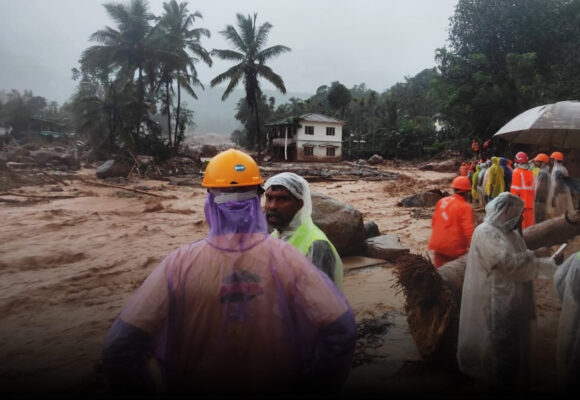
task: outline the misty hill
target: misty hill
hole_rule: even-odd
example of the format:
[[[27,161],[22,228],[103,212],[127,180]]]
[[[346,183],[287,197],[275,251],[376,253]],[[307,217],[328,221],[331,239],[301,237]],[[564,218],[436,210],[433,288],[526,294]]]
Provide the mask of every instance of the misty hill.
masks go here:
[[[197,89],[198,101],[186,94],[183,100],[187,103],[187,107],[194,110],[194,117],[196,126],[191,134],[200,136],[210,133],[215,133],[228,136],[236,129],[241,128],[241,124],[234,118],[236,106],[240,98],[246,97],[243,89],[235,89],[225,101],[220,100],[225,88],[219,87],[212,88],[207,83],[205,90]],[[312,96],[312,94],[304,93],[288,92],[284,95],[277,91],[265,89],[263,91],[267,98],[272,97],[276,99],[276,107],[287,102],[290,98],[294,97],[302,99],[306,99]]]

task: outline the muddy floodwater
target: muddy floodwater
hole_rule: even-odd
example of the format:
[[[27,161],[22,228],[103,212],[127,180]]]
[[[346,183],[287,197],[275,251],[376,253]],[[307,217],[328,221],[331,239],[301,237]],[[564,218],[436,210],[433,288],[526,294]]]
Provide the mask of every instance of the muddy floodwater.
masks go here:
[[[14,195],[3,195],[0,209],[0,393],[89,395],[103,393],[104,389],[100,356],[105,334],[130,296],[162,258],[181,245],[204,237],[207,232],[203,210],[205,190],[196,186],[177,186],[165,181],[132,178],[126,185],[151,194],[93,185],[77,179],[65,180],[66,185],[52,184],[28,186],[13,190]],[[352,370],[345,387],[345,393],[355,395],[362,392],[452,394],[477,393],[478,385],[456,374],[424,368],[416,346],[409,333],[404,310],[404,297],[394,286],[392,265],[377,265],[345,271],[344,292],[356,315],[359,338]],[[401,207],[397,204],[403,196],[431,189],[447,190],[454,173],[422,171],[412,167],[380,165],[376,168],[400,174],[399,180],[316,181],[311,183],[312,190],[348,203],[361,212],[365,221],[374,221],[382,234],[395,234],[412,253],[430,256],[427,246],[430,233],[430,218],[433,208],[418,209]],[[537,286],[539,342],[535,350],[540,361],[534,372],[536,387],[546,387],[555,370],[555,338],[560,305],[549,282]],[[88,179],[94,179],[94,170],[84,169],[77,173]]]

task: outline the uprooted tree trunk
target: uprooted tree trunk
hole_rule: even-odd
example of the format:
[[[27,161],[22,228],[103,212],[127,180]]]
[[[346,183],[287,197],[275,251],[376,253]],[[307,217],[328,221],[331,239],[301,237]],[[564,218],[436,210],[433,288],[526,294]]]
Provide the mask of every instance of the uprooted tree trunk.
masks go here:
[[[458,334],[459,311],[467,258],[465,255],[436,269],[427,257],[410,254],[401,257],[397,260],[394,272],[397,279],[395,286],[400,287],[406,297],[405,308],[410,332],[424,361],[452,370],[457,369],[456,357]],[[574,212],[567,215],[545,221],[527,228],[522,233],[527,246],[531,250],[563,243],[580,234],[580,212]]]

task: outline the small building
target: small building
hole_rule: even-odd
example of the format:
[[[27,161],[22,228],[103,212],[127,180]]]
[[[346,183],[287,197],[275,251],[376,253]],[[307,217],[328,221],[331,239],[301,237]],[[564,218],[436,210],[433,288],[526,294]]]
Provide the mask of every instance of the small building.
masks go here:
[[[268,145],[274,159],[284,161],[317,161],[336,162],[342,160],[342,131],[343,121],[320,114],[310,113],[296,117],[290,117],[280,121],[266,124]]]

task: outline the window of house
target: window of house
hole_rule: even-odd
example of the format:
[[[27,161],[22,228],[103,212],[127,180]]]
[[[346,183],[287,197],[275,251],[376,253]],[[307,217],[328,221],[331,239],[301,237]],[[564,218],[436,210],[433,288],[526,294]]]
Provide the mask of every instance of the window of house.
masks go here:
[[[304,149],[304,155],[307,156],[313,156],[313,147],[311,146],[305,146]]]
[[[327,149],[326,147],[326,155],[329,156],[335,156],[335,148],[328,147]],[[334,129],[333,127],[332,129]]]
[[[333,127],[326,127],[326,135],[329,136],[334,136],[335,134],[335,128]]]
[[[305,134],[308,135],[314,135],[314,126],[305,126]]]

